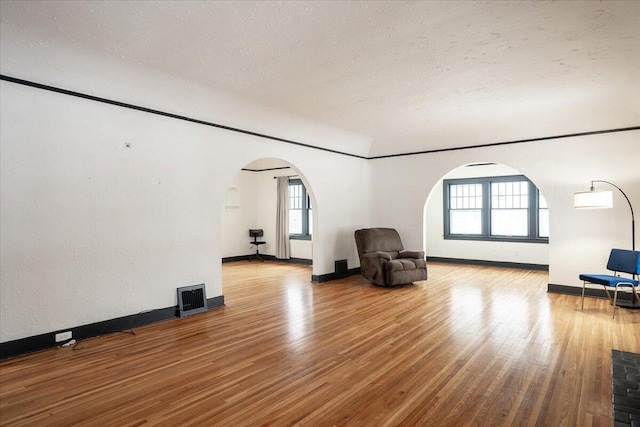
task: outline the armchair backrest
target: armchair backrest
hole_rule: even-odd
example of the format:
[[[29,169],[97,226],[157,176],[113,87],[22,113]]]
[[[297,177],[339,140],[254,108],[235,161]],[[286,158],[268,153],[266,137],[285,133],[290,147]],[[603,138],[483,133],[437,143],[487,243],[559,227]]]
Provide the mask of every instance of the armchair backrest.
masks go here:
[[[636,275],[640,274],[640,252],[638,251],[618,249],[612,249],[610,255],[607,265],[607,269],[616,272],[624,272],[630,274]]]
[[[403,245],[397,230],[390,228],[371,228],[365,229],[356,230],[354,234],[356,242],[359,257],[368,252],[382,251],[387,252],[398,252],[404,250]]]

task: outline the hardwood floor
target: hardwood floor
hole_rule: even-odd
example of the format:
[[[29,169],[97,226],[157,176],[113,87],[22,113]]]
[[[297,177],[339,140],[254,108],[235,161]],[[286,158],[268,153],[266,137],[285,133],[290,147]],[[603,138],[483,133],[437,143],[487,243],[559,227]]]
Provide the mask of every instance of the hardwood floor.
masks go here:
[[[371,286],[358,276],[321,284],[310,284],[311,269],[300,265],[243,262],[223,265],[225,307],[182,319],[174,319],[136,329],[136,335],[114,334],[80,342],[76,351],[71,348],[53,349],[0,362],[0,424],[8,426],[129,426],[148,425],[187,426],[343,426],[460,426],[465,425],[488,426],[612,426],[610,363],[611,348],[640,353],[640,312],[620,310],[614,320],[607,301],[588,299],[582,312],[579,297],[546,293],[547,274],[543,272],[429,263],[429,281],[392,289]]]

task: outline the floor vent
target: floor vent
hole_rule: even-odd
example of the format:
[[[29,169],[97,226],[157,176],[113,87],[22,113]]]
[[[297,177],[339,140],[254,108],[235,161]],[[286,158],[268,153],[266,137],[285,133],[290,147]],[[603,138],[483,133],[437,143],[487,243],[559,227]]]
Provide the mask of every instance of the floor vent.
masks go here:
[[[345,259],[343,260],[339,260],[335,261],[335,271],[336,279],[344,278],[348,276],[348,269],[347,260]]]
[[[203,312],[206,312],[208,308],[206,298],[205,286],[203,283],[199,285],[195,285],[177,288],[178,305],[179,317],[184,317]]]

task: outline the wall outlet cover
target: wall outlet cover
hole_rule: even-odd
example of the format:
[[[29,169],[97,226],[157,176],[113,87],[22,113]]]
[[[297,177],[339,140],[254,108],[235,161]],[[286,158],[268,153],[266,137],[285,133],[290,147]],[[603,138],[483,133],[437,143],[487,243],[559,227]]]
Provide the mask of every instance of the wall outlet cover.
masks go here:
[[[72,338],[72,331],[68,331],[64,332],[58,333],[55,335],[55,342],[59,342],[69,340]]]

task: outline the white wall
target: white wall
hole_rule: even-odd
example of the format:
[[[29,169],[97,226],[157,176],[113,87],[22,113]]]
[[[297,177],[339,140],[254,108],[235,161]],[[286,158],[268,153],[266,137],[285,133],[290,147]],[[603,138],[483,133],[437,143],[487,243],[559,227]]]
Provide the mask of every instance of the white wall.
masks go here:
[[[425,236],[425,251],[427,256],[473,260],[478,260],[548,265],[548,245],[539,243],[499,242],[444,239],[443,218],[443,182],[441,178],[435,186],[429,196],[425,208],[425,220],[424,224]],[[448,179],[492,176],[521,175],[519,171],[502,164],[488,164],[469,167],[462,166],[449,172],[443,179]]]
[[[222,219],[225,194],[243,166],[258,158],[279,158],[297,166],[306,185],[314,190],[315,223],[313,275],[334,272],[334,260],[348,257],[350,266],[357,265],[352,230],[369,223],[369,166],[364,160],[250,136],[58,94],[2,81],[0,113],[0,252],[0,341],[7,341],[137,313],[144,310],[175,305],[177,287],[206,282],[207,297],[221,296]],[[289,136],[285,127],[278,136]]]
[[[610,247],[630,247],[630,215],[623,197],[614,192],[615,210],[579,211],[572,209],[572,192],[587,189],[591,179],[606,179],[623,187],[638,210],[640,203],[640,135],[638,131],[368,161],[231,132],[31,88],[2,81],[0,105],[0,338],[2,342],[132,314],[149,309],[175,305],[175,287],[205,282],[209,298],[223,294],[221,275],[223,205],[227,189],[233,185],[240,169],[256,158],[279,158],[295,166],[314,195],[313,275],[334,272],[334,260],[346,258],[350,269],[359,266],[353,235],[354,229],[370,226],[398,227],[407,247],[422,247],[424,205],[433,187],[447,172],[465,163],[496,162],[512,166],[533,180],[545,195],[550,207],[549,282],[579,286],[578,273],[603,270]]]
[[[205,282],[209,298],[224,294],[221,281],[224,198],[242,167],[259,158],[278,158],[296,166],[306,186],[312,190],[314,208],[313,275],[334,272],[334,260],[347,258],[350,269],[359,265],[352,231],[369,225],[398,227],[407,247],[421,248],[423,239],[423,211],[428,195],[441,177],[459,165],[476,162],[499,162],[513,167],[532,179],[547,197],[551,214],[549,254],[550,283],[579,285],[578,273],[603,269],[610,247],[629,247],[630,217],[621,195],[615,194],[616,209],[605,211],[577,211],[572,208],[572,192],[588,188],[591,179],[606,179],[623,187],[638,210],[640,205],[640,132],[628,132],[368,161],[85,100],[1,81],[0,88],[0,336],[2,342],[132,314],[144,310],[174,305],[177,286]],[[365,138],[230,98],[195,84],[120,63],[120,59],[61,46],[41,45],[37,32],[3,24],[1,73],[46,84],[320,146],[366,155],[370,146]]]
[[[582,272],[596,272],[604,270],[611,247],[631,248],[631,220],[630,211],[623,197],[614,189],[614,210],[574,210],[572,203],[574,191],[588,190],[591,179],[609,180],[625,190],[637,212],[640,201],[640,131],[632,131],[492,147],[435,153],[371,161],[376,205],[374,220],[375,224],[399,228],[406,247],[422,247],[423,206],[432,189],[445,174],[461,165],[472,163],[493,162],[505,164],[517,169],[532,180],[544,194],[549,206],[550,220],[549,267],[549,283],[581,287],[578,275]]]
[[[255,248],[248,243],[252,240],[248,235],[249,228],[262,228],[265,234],[260,240],[268,242],[260,247],[260,253],[275,256],[276,248],[275,236],[276,230],[277,181],[273,176],[293,175],[297,174],[297,170],[293,169],[254,171],[239,171],[231,186],[239,191],[241,202],[239,207],[224,207],[222,222],[222,257],[242,256],[255,253]],[[312,259],[312,240],[291,240],[291,258]]]
[[[248,228],[256,228],[256,210],[255,189],[256,185],[255,180],[256,176],[253,173],[245,171],[239,171],[231,185],[233,189],[237,192],[238,204],[230,207],[226,205],[222,207],[221,236],[221,251],[222,257],[230,257],[250,254],[250,246],[248,243],[251,239],[248,234]]]

